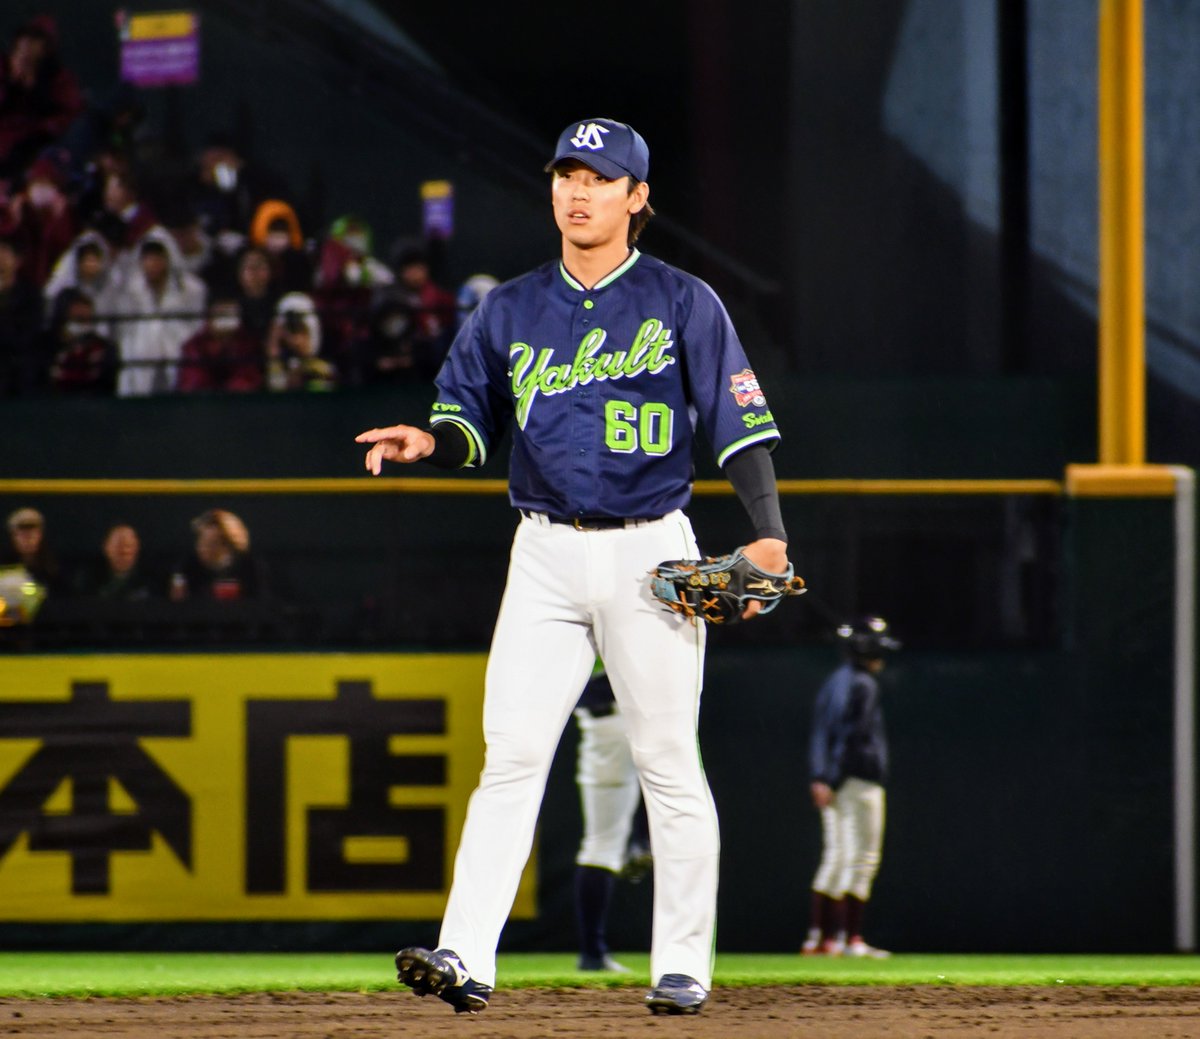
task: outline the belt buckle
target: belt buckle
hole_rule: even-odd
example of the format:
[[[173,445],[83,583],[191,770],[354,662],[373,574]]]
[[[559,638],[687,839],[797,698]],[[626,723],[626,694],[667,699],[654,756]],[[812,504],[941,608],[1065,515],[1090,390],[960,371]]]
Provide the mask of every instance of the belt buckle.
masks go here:
[[[600,529],[596,527],[584,526],[579,517],[573,517],[572,524],[577,531],[596,531]]]

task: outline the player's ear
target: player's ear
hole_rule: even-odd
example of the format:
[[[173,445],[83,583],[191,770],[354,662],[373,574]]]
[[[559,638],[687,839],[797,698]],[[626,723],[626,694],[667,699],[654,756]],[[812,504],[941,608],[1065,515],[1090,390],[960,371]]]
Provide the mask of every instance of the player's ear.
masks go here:
[[[648,201],[649,191],[649,185],[645,182],[639,182],[628,197],[628,211],[631,216],[641,211],[646,205]]]

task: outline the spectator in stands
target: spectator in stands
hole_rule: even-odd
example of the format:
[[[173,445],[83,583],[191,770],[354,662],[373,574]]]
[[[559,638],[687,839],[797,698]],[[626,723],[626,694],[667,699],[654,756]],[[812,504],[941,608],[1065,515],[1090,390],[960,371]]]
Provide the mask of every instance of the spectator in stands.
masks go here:
[[[26,279],[39,290],[45,285],[58,259],[67,251],[77,232],[76,218],[66,194],[67,180],[65,152],[60,159],[50,152],[44,153],[28,169],[23,190],[12,198],[9,205],[9,213],[14,225],[13,233],[21,239],[25,259],[23,268]]]
[[[59,296],[67,289],[77,289],[91,299],[98,314],[103,318],[115,310],[118,290],[117,279],[112,267],[112,251],[106,239],[96,230],[86,230],[76,238],[58,260],[43,290],[43,303],[46,314],[52,316]],[[100,330],[108,335],[108,327],[102,320]]]
[[[130,523],[118,522],[109,527],[102,543],[100,558],[78,575],[75,585],[76,594],[114,601],[143,601],[153,597],[155,582],[143,570],[140,559],[141,552],[140,539],[136,530]]]
[[[11,237],[0,237],[0,395],[24,393],[36,380],[36,339],[41,322],[41,309],[39,293],[21,277],[22,256],[18,241]]]
[[[252,245],[239,253],[236,264],[236,296],[239,306],[243,328],[252,334],[265,351],[281,293],[272,280],[270,259],[265,249]]]
[[[123,288],[118,307],[120,319],[116,332],[122,366],[118,382],[118,395],[135,396],[166,392],[174,390],[183,343],[201,327],[204,317],[207,292],[204,283],[184,269],[174,240],[164,228],[156,227],[147,232],[138,248],[138,266]]]
[[[128,168],[119,165],[106,175],[103,188],[102,211],[95,218],[96,227],[105,237],[114,251],[114,264],[122,281],[136,267],[137,247],[149,230],[157,225],[157,217],[152,208],[142,199],[137,180]]]
[[[427,250],[418,242],[404,239],[393,249],[391,259],[396,278],[394,283],[376,293],[376,306],[382,306],[385,301],[397,300],[403,302],[414,316],[413,339],[421,370],[436,372],[447,350],[456,325],[456,302],[455,297],[432,280]]]
[[[260,390],[264,382],[264,355],[261,345],[252,334],[242,328],[238,303],[229,293],[214,295],[209,304],[207,321],[204,328],[189,339],[183,346],[177,389],[183,393],[206,392],[250,392]]]
[[[134,159],[138,131],[143,124],[146,112],[142,96],[133,84],[121,80],[110,91],[102,102],[90,104],[60,139],[60,144],[69,154],[72,180],[80,185],[82,199],[80,216],[86,218],[95,209],[99,208],[104,176],[118,166],[128,166]]]
[[[409,304],[402,299],[389,296],[373,311],[369,337],[360,361],[362,382],[369,385],[430,378],[434,374],[423,364],[416,342],[417,325],[416,316]]]
[[[370,226],[358,216],[346,215],[335,220],[320,248],[313,293],[326,335],[326,354],[348,374],[355,373],[360,369],[359,357],[370,337],[370,314],[373,297],[396,279],[390,269],[372,255],[372,234]]]
[[[244,159],[229,139],[215,135],[200,153],[193,196],[201,228],[230,256],[243,246],[254,214],[255,202]]]
[[[0,62],[0,179],[14,179],[28,166],[40,149],[57,140],[84,109],[84,99],[74,74],[63,65],[59,54],[57,24],[51,16],[43,15],[32,19],[17,29],[7,53]]]
[[[222,601],[242,600],[264,596],[267,590],[264,568],[250,552],[250,537],[244,522],[234,513],[221,509],[210,509],[192,521],[195,541],[192,551],[172,573],[168,596],[174,601],[189,599],[212,599]]]
[[[66,288],[58,295],[48,329],[42,334],[39,354],[43,360],[47,383],[51,390],[60,394],[111,396],[115,393],[119,363],[117,345],[101,331],[95,319],[95,306],[89,296],[80,288]]]
[[[370,225],[356,215],[346,214],[334,221],[321,248],[316,284],[319,289],[358,288],[368,289],[392,284],[395,279],[393,272],[384,264],[372,255],[373,237]]]
[[[456,297],[456,329],[461,327],[469,316],[478,306],[486,295],[499,284],[499,280],[490,274],[480,273],[468,277],[459,288]]]
[[[7,519],[8,542],[0,548],[0,566],[11,565],[20,565],[51,594],[62,591],[62,571],[57,559],[49,547],[45,534],[45,519],[39,511],[31,507],[23,507],[11,512]]]
[[[201,228],[198,216],[190,206],[182,202],[169,206],[163,206],[162,223],[175,241],[184,269],[204,282],[210,290],[219,285],[228,285],[231,277],[232,258],[219,255],[212,238]]]
[[[277,199],[270,199],[263,202],[256,210],[250,229],[251,242],[263,250],[270,259],[274,284],[283,292],[297,291],[306,293],[312,291],[314,284],[314,273],[312,260],[301,230],[301,225],[294,209],[287,202]]]
[[[273,391],[323,391],[335,388],[337,384],[337,370],[335,365],[321,356],[322,336],[321,324],[312,298],[302,293],[288,293],[280,301],[268,341],[268,388]]]
[[[112,148],[105,147],[88,157],[79,176],[76,200],[76,211],[82,226],[95,229],[103,233],[114,249],[125,249],[126,225],[119,215],[108,211],[106,200],[109,196],[109,180],[114,175],[125,177],[132,166],[128,156]],[[145,217],[150,217],[146,227],[153,226],[154,216],[147,204]]]

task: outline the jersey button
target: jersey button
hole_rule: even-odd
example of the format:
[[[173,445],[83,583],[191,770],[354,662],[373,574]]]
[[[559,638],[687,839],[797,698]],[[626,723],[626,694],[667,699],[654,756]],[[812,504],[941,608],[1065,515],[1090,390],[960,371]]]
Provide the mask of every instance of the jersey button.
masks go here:
[[[590,299],[586,299],[583,303],[584,309],[591,310],[594,306],[594,301]]]

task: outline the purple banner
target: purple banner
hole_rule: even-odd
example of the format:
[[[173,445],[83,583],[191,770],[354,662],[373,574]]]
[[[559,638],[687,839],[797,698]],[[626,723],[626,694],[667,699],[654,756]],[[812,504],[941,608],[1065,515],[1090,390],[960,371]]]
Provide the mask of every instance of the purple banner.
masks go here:
[[[423,200],[423,228],[425,237],[447,239],[453,236],[453,196],[434,198],[427,198]]]
[[[199,35],[194,35],[161,39],[122,40],[121,45],[121,79],[140,87],[193,84],[199,79]]]

